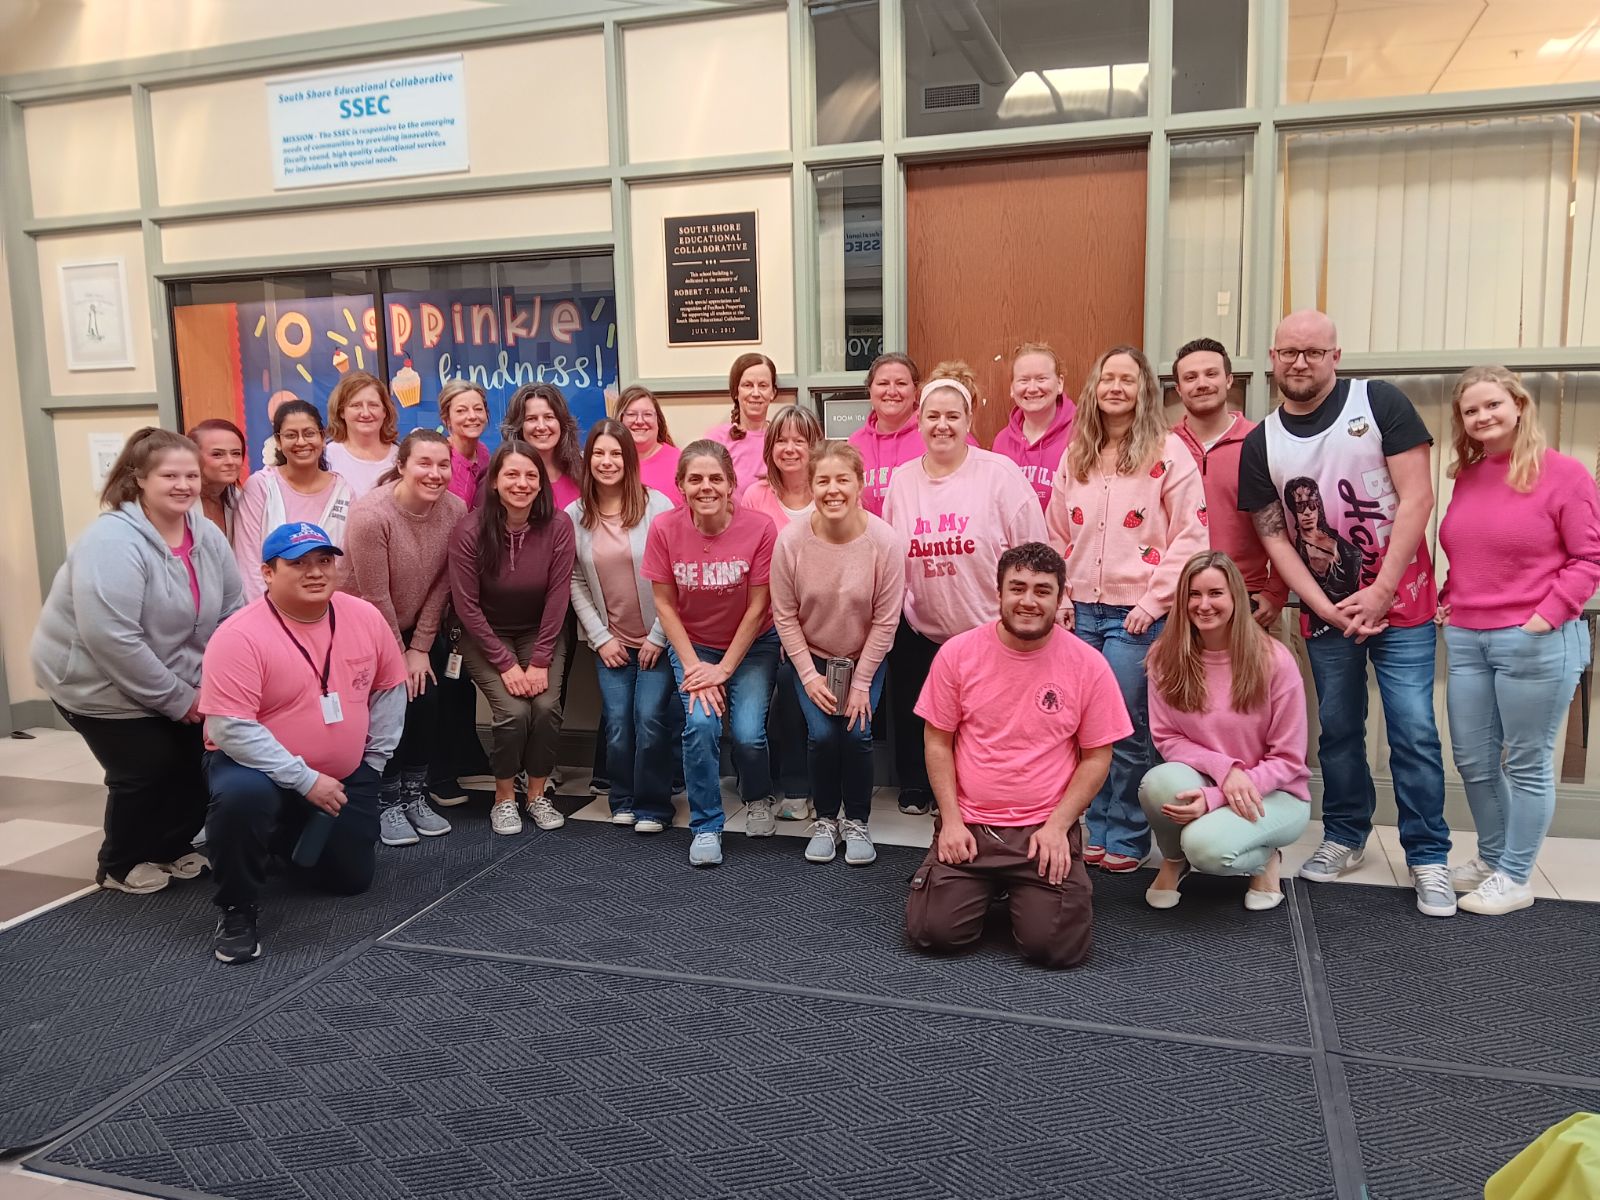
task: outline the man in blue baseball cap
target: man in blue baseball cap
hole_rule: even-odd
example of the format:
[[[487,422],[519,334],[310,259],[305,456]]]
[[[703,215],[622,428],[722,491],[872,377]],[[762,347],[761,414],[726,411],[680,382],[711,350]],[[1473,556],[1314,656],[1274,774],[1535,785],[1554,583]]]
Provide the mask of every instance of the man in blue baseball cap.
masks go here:
[[[205,831],[222,915],[216,928],[215,957],[226,964],[259,957],[258,904],[271,852],[289,853],[327,889],[343,895],[363,892],[372,881],[379,828],[378,796],[383,769],[401,739],[406,703],[406,666],[380,610],[356,596],[336,592],[335,557],[342,554],[322,528],[310,523],[289,523],[272,530],[263,541],[261,570],[267,593],[221,624],[205,650],[199,708],[205,719],[210,800]]]

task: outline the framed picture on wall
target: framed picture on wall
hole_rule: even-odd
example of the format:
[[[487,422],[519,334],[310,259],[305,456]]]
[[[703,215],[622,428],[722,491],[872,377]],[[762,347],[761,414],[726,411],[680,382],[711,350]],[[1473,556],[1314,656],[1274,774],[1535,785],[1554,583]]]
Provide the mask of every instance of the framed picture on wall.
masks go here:
[[[71,371],[91,371],[133,368],[134,362],[124,259],[114,258],[60,264],[59,283],[67,367]]]

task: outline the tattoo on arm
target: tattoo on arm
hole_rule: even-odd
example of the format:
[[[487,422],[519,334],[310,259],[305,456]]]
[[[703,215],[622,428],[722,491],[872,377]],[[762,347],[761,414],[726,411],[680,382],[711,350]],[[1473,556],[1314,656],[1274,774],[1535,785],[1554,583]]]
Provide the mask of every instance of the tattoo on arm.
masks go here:
[[[1282,505],[1273,503],[1251,514],[1253,523],[1258,536],[1264,538],[1285,533],[1286,525]]]

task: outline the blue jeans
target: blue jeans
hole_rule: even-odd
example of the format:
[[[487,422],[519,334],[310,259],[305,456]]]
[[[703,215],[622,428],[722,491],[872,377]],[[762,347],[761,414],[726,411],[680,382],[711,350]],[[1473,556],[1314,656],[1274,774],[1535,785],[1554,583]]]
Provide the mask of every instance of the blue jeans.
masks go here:
[[[1138,798],[1141,781],[1156,759],[1149,731],[1145,656],[1164,626],[1165,618],[1155,621],[1143,635],[1130,635],[1122,625],[1132,606],[1074,603],[1074,632],[1082,640],[1102,653],[1112,670],[1134,729],[1130,735],[1114,743],[1111,767],[1105,783],[1093,799],[1087,812],[1088,842],[1109,852],[1143,859],[1149,852],[1151,834]]]
[[[811,700],[797,674],[793,674],[793,687],[807,730],[808,760],[811,793],[818,818],[838,818],[842,806],[846,819],[866,822],[870,817],[873,786],[873,738],[870,718],[864,728],[849,729],[844,715],[827,715]],[[875,710],[882,694],[886,664],[881,662],[869,686],[870,705]],[[826,673],[826,660],[812,656],[818,673]]]
[[[610,782],[609,802],[612,813],[631,812],[671,824],[674,812],[668,789],[671,771],[663,763],[670,741],[673,676],[665,653],[651,669],[640,668],[638,650],[628,649],[628,660],[622,667],[607,667],[597,655],[595,661],[601,702],[605,773]]]
[[[732,755],[742,798],[747,802],[772,796],[772,783],[766,728],[781,646],[776,631],[771,629],[756,638],[725,685],[727,715],[732,741]],[[671,665],[685,715],[683,742],[683,765],[692,832],[721,832],[724,820],[719,773],[723,718],[706,712],[697,702],[690,712],[690,697],[681,690],[685,672],[680,657],[669,647]],[[694,650],[701,662],[719,663],[726,651],[695,644]]]
[[[1367,665],[1369,659],[1376,675],[1390,749],[1390,768],[1399,816],[1398,834],[1410,866],[1445,864],[1450,848],[1450,833],[1443,816],[1443,768],[1433,704],[1436,630],[1432,623],[1407,628],[1392,627],[1360,644],[1333,631],[1306,642],[1319,705],[1319,756],[1323,787],[1322,812],[1325,840],[1357,849],[1369,838],[1376,803],[1375,788],[1366,755]]]
[[[1448,652],[1447,709],[1454,761],[1461,776],[1478,833],[1478,853],[1483,862],[1526,884],[1555,811],[1554,745],[1563,714],[1570,706],[1575,686],[1591,655],[1587,623],[1577,618],[1546,634],[1532,634],[1515,627],[1481,631],[1446,626],[1444,636]]]

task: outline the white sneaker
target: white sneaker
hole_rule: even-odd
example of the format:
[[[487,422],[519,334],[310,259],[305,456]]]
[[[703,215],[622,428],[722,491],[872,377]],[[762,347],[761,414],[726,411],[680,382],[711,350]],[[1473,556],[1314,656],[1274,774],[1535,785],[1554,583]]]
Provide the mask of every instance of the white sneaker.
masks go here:
[[[1494,868],[1479,856],[1474,856],[1466,862],[1450,869],[1450,876],[1453,889],[1457,892],[1469,892],[1475,890],[1494,873]]]
[[[546,795],[542,794],[537,797],[529,799],[526,803],[527,815],[540,830],[552,830],[562,827],[566,819],[551,803]]]
[[[120,880],[109,874],[99,883],[102,888],[121,891],[132,894],[148,894],[161,890],[167,886],[172,876],[152,863],[139,863],[128,870]]]
[[[523,823],[515,800],[505,800],[494,803],[490,813],[491,827],[494,834],[511,835],[521,834],[523,828]]]
[[[631,810],[625,810],[612,813],[609,819],[611,824],[619,826],[632,826],[636,824],[636,814]]]
[[[1302,878],[1318,882],[1332,882],[1360,866],[1364,858],[1364,848],[1352,848],[1330,840],[1324,840],[1300,868],[1298,874]]]
[[[813,814],[813,807],[808,796],[784,796],[777,809],[777,819],[784,820],[803,821],[811,818]]]
[[[634,831],[639,834],[657,834],[663,832],[665,824],[661,819],[653,817],[637,817],[633,823]]]
[[[155,864],[158,868],[174,878],[185,880],[193,880],[209,868],[209,861],[204,855],[197,853],[188,853],[170,863]]]
[[[1530,907],[1535,903],[1535,897],[1531,884],[1517,883],[1503,872],[1494,871],[1476,889],[1460,898],[1459,906],[1462,910],[1479,915],[1499,916]]]

